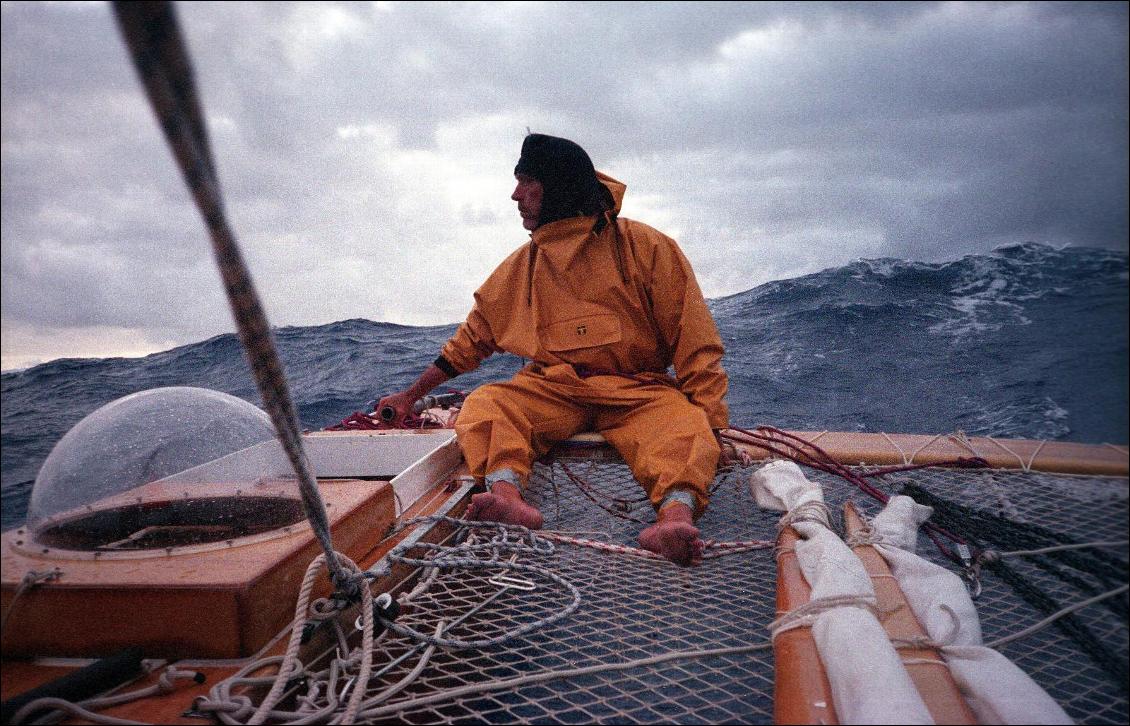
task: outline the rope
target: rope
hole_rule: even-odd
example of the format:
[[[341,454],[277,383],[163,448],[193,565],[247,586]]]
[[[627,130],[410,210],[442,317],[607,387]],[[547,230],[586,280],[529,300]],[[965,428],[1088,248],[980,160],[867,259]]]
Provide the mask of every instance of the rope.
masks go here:
[[[787,612],[777,618],[767,626],[771,634],[771,640],[775,641],[778,635],[788,631],[804,627],[810,627],[820,615],[838,608],[851,607],[863,609],[878,617],[878,612],[874,598],[855,595],[842,595],[814,599]]]
[[[713,540],[705,540],[703,559],[712,559],[728,555],[763,549],[770,549],[774,546],[773,542],[762,540],[756,540],[721,542]]]
[[[884,432],[879,432],[887,441],[890,444],[898,451],[905,465],[911,465],[913,461],[913,456],[908,458],[904,450]]]
[[[980,455],[975,448],[972,442],[962,429],[958,429],[953,432],[946,435],[947,438],[961,446],[967,449],[976,456]]]
[[[697,650],[677,651],[620,663],[607,664],[553,671],[507,679],[481,682],[447,691],[404,701],[363,712],[361,716],[368,719],[411,710],[416,708],[483,692],[516,688],[526,685],[564,678],[573,678],[594,674],[633,669],[654,665],[674,660],[715,657],[748,653],[769,649],[772,643],[762,643],[753,645]]]
[[[336,587],[355,598],[359,593],[359,581],[349,579],[333,554],[328,518],[303,447],[295,408],[269,324],[234,235],[226,219],[220,186],[209,146],[207,130],[195,88],[192,68],[171,2],[120,2],[114,4],[117,20],[158,121],[208,229],[216,261],[241,340],[265,408],[273,423],[279,440],[298,477],[304,511],[327,557],[326,562]]]
[[[88,710],[79,705],[60,698],[41,698],[29,703],[15,714],[12,719],[12,724],[20,724],[34,711],[49,709],[56,711],[62,711],[73,716],[91,721],[97,724],[136,726],[145,726],[146,722],[133,721],[104,715]]]
[[[788,527],[801,522],[813,522],[821,525],[830,530],[832,529],[830,522],[830,512],[826,504],[822,501],[811,500],[803,503],[786,512],[779,520],[776,526],[779,533]]]
[[[886,503],[888,496],[860,475],[838,462],[824,450],[812,443],[794,434],[770,426],[760,426],[755,432],[732,426],[731,431],[738,433],[724,432],[722,436],[744,443],[752,444],[768,451],[773,455],[843,478],[879,502]],[[942,554],[953,562],[960,563],[961,559],[939,538],[944,537],[957,544],[966,544],[965,540],[932,522],[925,522],[923,528]],[[988,463],[981,457],[970,459],[959,459],[949,462],[940,462],[936,466],[988,467]]]
[[[64,573],[60,568],[56,567],[51,570],[43,571],[28,570],[25,574],[13,595],[8,607],[0,620],[0,633],[5,629],[18,601],[25,593],[41,583],[56,580]]]
[[[884,543],[884,538],[880,535],[872,531],[869,526],[865,526],[864,528],[850,535],[844,540],[846,545],[850,548],[862,546],[872,546]]]
[[[495,637],[470,641],[427,634],[379,616],[380,622],[390,631],[421,643],[454,649],[481,649],[495,646],[563,619],[576,610],[581,604],[581,593],[571,582],[544,567],[514,561],[519,553],[547,556],[556,552],[553,544],[525,527],[494,522],[467,521],[439,515],[412,519],[405,522],[404,527],[424,522],[435,523],[441,522],[478,529],[495,529],[496,537],[482,544],[464,543],[454,547],[423,542],[403,543],[389,552],[387,557],[390,562],[434,570],[468,569],[496,569],[526,572],[557,582],[571,594],[573,600],[564,608],[549,616],[527,623]],[[434,556],[428,559],[405,556],[408,551],[421,548],[433,552]],[[529,544],[509,539],[511,532],[529,540]],[[511,552],[514,556],[508,561],[498,559],[499,552]],[[490,554],[490,559],[479,559],[478,554]]]
[[[326,559],[326,554],[319,554],[308,567],[301,586],[291,627],[291,636],[287,649],[272,687],[250,720],[249,724],[262,724],[269,716],[270,709],[278,702],[285,686],[292,674],[301,670],[297,661],[297,654],[300,648],[309,600],[319,569]],[[372,597],[362,597],[362,606],[366,624],[363,654],[362,671],[367,674],[371,664],[372,626],[373,620]],[[348,567],[360,574],[360,570],[354,562],[343,555],[336,553]],[[349,705],[355,714],[359,699],[356,691]]]
[[[1078,547],[1063,547],[1063,551],[1058,550],[1061,546],[1082,544],[1067,536],[1036,524],[1015,522],[1003,517],[941,498],[920,487],[906,483],[901,492],[934,509],[933,517],[959,528],[970,537],[1000,546],[1008,546],[1010,551],[1056,547],[1057,551],[1050,553],[1056,561],[1078,571],[1096,576],[1102,587],[1112,587],[1126,580],[1127,572],[1126,562],[1106,552],[1097,551],[1086,557],[1070,552]],[[1097,587],[1074,576],[1062,568],[1052,566],[1043,558],[1034,558],[1032,562],[1050,574],[1085,592],[1096,594],[1100,591]],[[988,567],[1005,564],[982,556],[986,548],[978,541],[981,550],[975,557]],[[1113,612],[1125,620],[1126,608]]]
[[[981,563],[991,563],[997,558],[1004,558],[1020,556],[1029,556],[1094,547],[1105,547],[1126,546],[1130,545],[1130,540],[1111,540],[1107,541],[1100,541],[1066,544],[1030,550],[1019,550],[1004,552],[1000,552],[993,550],[984,550],[978,558]]]
[[[646,549],[589,539],[566,536],[556,533],[543,531],[539,532],[538,536],[554,541],[616,554],[624,555],[665,562],[670,562],[664,556]],[[718,542],[714,540],[705,540],[703,559],[719,558],[727,555],[774,547],[772,542],[761,540]]]
[[[997,639],[985,645],[991,648],[995,649],[1039,631],[1057,620],[1085,607],[1127,592],[1130,585],[1122,585],[1122,586],[1063,608],[1033,625],[1014,634]]]
[[[904,465],[909,466],[913,465],[914,460],[919,454],[937,441],[945,436],[945,434],[937,434],[913,451],[908,457],[905,451],[885,432],[879,432],[898,452],[903,459]]]
[[[921,488],[908,484],[903,487],[903,493],[934,509],[933,517],[961,529],[984,552],[983,542],[1005,543],[1035,548],[1077,543],[1064,536],[1037,525],[1016,523],[939,497]],[[1077,588],[1080,592],[1095,594],[1099,588],[1087,580],[1072,573],[1069,569],[1093,575],[1103,588],[1126,580],[1126,564],[1101,551],[1086,558],[1073,553],[1057,551],[1051,554],[1056,564],[1043,557],[1033,557],[1028,561],[1050,575]],[[1106,645],[1105,639],[1095,635],[1083,621],[1067,613],[1053,621],[1063,634],[1075,642],[1111,680],[1122,693],[1127,689],[1126,663]],[[1049,594],[1024,578],[1007,563],[990,557],[984,564],[1013,589],[1015,593],[1032,607],[1050,617],[1063,607]],[[1115,601],[1104,605],[1117,616],[1125,620],[1126,608],[1124,601]]]
[[[890,641],[896,649],[938,649],[943,647],[943,644],[936,641],[926,635],[921,635],[905,638],[891,638]]]
[[[340,423],[324,427],[324,431],[379,430],[422,429],[439,429],[444,427],[441,423],[428,416],[421,416],[409,413],[403,419],[399,425],[381,420],[378,416],[357,411],[345,418]]]
[[[373,719],[418,708],[423,706],[485,692],[517,688],[526,685],[564,678],[574,678],[594,674],[626,670],[654,665],[674,660],[715,657],[748,653],[771,648],[770,642],[752,645],[698,650],[677,651],[630,661],[546,672],[507,679],[481,682],[439,693],[408,700],[362,712],[361,716],[366,719]]]
[[[21,723],[31,715],[43,710],[63,711],[71,715],[101,724],[132,724],[139,723],[95,713],[94,711],[173,691],[175,687],[174,681],[180,679],[191,679],[198,683],[204,683],[204,675],[194,671],[179,670],[173,666],[168,666],[155,684],[117,695],[88,699],[75,703],[59,698],[49,697],[37,699],[26,704],[12,716],[12,723],[16,724]]]
[[[348,658],[335,658],[330,665],[328,675],[310,674],[297,659],[307,601],[322,556],[311,562],[302,585],[286,655],[253,662],[213,689],[207,698],[199,699],[194,707],[227,723],[238,723],[254,711],[250,723],[285,721],[289,723],[322,723],[335,713],[351,687],[348,707],[330,722],[347,723],[373,719],[370,710],[410,685],[422,672],[437,647],[488,647],[564,618],[580,604],[580,593],[572,584],[540,567],[515,562],[520,553],[552,555],[555,547],[523,527],[489,522],[472,522],[439,516],[410,519],[400,524],[398,530],[424,522],[446,522],[458,525],[469,534],[463,543],[454,547],[421,543],[400,545],[387,555],[391,561],[428,570],[411,592],[398,598],[403,606],[421,594],[435,581],[439,569],[488,567],[531,572],[556,580],[572,592],[574,600],[564,610],[491,639],[467,642],[445,637],[445,633],[509,590],[504,587],[453,621],[441,621],[432,634],[424,634],[380,617],[384,630],[379,637],[383,639],[392,633],[417,641],[414,647],[373,674],[369,667],[374,646],[373,625],[378,616],[372,610],[372,598],[363,598],[367,611],[362,616],[364,636],[359,650],[347,651],[343,640],[339,652],[351,652]],[[365,698],[367,684],[422,649],[420,660],[408,675],[373,697]],[[299,712],[274,710],[287,687],[308,677],[314,678],[306,696],[298,696]],[[271,689],[256,710],[245,696],[232,696],[231,689],[236,686]],[[338,680],[361,659],[361,670],[338,692]],[[248,677],[251,672],[277,664],[279,670],[270,677]],[[415,548],[429,549],[432,559],[409,558],[405,553]],[[321,708],[316,705],[322,685],[329,703]],[[491,529],[495,536],[489,540],[482,539],[476,532]],[[331,621],[343,638],[338,621]],[[509,560],[500,559],[502,554],[510,554]],[[317,613],[311,617],[322,618],[326,613]]]
[[[1021,469],[1025,472],[1030,472],[1032,463],[1047,442],[1047,440],[1042,440],[1026,463],[1019,455],[991,436],[988,436],[987,439],[994,444],[1009,454],[1016,458],[1020,465]]]
[[[920,453],[926,449],[931,445],[938,440],[942,438],[942,434],[936,435],[924,444],[916,449],[911,455],[911,461]],[[975,451],[974,453],[975,457],[976,455]]]
[[[612,501],[614,505],[607,505],[598,500],[593,492],[594,487],[576,474],[563,462],[558,462],[569,480],[575,484],[585,497],[605,511],[616,517],[642,524],[651,524],[652,522],[635,517],[627,513],[631,505],[647,501],[646,495],[639,498],[621,498],[601,493],[605,498]]]
[[[490,680],[380,706],[364,707],[357,714],[358,721],[370,722],[434,704],[488,692],[516,689],[523,686],[555,680],[640,668],[675,660],[716,657],[757,652],[772,647],[772,641],[758,644],[711,649],[676,651],[624,662],[542,672],[513,678]],[[194,706],[197,710],[211,712],[224,723],[234,724],[253,709],[247,696],[230,696],[230,686],[240,677],[244,686],[265,685],[271,678],[246,678],[247,674],[282,658],[276,657],[247,665],[231,678],[213,690],[213,697],[223,693],[225,699],[210,701],[200,698]],[[292,712],[272,712],[271,717],[274,721],[292,723],[316,723],[322,721],[334,709],[327,707],[317,711],[311,710],[304,714]],[[423,656],[412,672],[388,689],[365,702],[386,700],[415,679],[427,664],[427,658]],[[897,649],[931,647],[944,650],[949,637],[936,641],[922,637],[909,639],[892,639],[892,646]],[[1028,636],[1037,630],[1033,627],[990,643],[986,647],[997,648],[1006,643]],[[854,606],[874,611],[874,606],[861,599],[848,597],[837,607]],[[803,627],[801,623],[791,624],[801,616],[801,607],[791,612],[789,629]],[[906,659],[905,664],[937,664],[942,662],[929,659]],[[1076,610],[1093,603],[1096,599],[1092,598],[1065,609]],[[830,603],[812,607],[812,612],[805,613],[815,618],[817,608],[831,609]],[[1124,585],[1119,591],[1113,591],[1105,596],[1111,597],[1127,590]],[[227,683],[229,689],[220,688]]]

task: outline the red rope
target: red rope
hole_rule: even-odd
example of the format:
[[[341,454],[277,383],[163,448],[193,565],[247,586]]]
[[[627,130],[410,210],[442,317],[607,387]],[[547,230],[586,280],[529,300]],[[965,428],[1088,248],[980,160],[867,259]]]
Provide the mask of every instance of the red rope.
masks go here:
[[[960,458],[950,461],[927,465],[913,465],[888,467],[864,474],[860,474],[841,464],[820,447],[798,436],[771,426],[759,426],[755,432],[732,426],[731,431],[737,431],[741,436],[726,432],[721,435],[735,442],[755,445],[779,457],[838,476],[853,484],[866,494],[885,504],[890,497],[867,481],[865,477],[900,471],[909,471],[927,466],[988,467],[989,463],[980,458]],[[957,544],[968,544],[964,539],[933,523],[927,521],[923,526],[928,536],[945,556],[955,562],[961,563],[961,559],[952,552],[938,537],[944,537]]]
[[[613,553],[636,556],[655,560],[666,561],[664,557],[650,550],[624,545],[619,545],[602,541],[583,538],[577,538],[546,531],[539,531],[538,536],[556,541]],[[771,541],[761,540],[755,540],[720,542],[711,539],[703,542],[704,551],[703,560],[717,558],[730,554],[736,554],[759,549],[768,549],[773,547],[775,543]]]
[[[652,523],[629,515],[626,510],[630,508],[631,504],[647,501],[646,497],[638,499],[631,499],[616,497],[603,492],[599,492],[600,496],[615,503],[615,505],[606,505],[597,499],[594,486],[572,472],[568,465],[561,461],[562,468],[566,475],[588,499],[607,512],[617,517],[643,524]],[[619,510],[614,508],[616,504],[623,508]]]
[[[337,424],[325,427],[324,431],[375,430],[414,429],[436,429],[443,428],[442,424],[431,419],[411,414],[405,416],[402,423],[398,425],[386,422],[373,415],[360,412],[355,412]]]

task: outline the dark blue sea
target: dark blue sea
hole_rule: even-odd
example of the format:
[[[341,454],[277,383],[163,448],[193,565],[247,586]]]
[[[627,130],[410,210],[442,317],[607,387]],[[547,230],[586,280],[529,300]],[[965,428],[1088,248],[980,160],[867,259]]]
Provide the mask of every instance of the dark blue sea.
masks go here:
[[[1109,250],[1022,244],[939,264],[885,258],[859,261],[798,278],[771,282],[710,303],[727,347],[731,422],[748,428],[763,423],[794,429],[940,433],[960,429],[972,435],[1126,444],[1128,437],[1128,254]],[[22,523],[35,473],[56,442],[85,415],[119,397],[145,389],[167,386],[196,386],[222,391],[261,404],[234,333],[140,358],[63,359],[3,375],[0,413],[3,529]],[[320,326],[279,328],[275,332],[304,428],[318,429],[337,422],[384,393],[404,388],[432,359],[457,326],[409,327],[357,318]],[[477,371],[449,384],[464,390],[512,375],[524,362],[511,356],[497,356]]]

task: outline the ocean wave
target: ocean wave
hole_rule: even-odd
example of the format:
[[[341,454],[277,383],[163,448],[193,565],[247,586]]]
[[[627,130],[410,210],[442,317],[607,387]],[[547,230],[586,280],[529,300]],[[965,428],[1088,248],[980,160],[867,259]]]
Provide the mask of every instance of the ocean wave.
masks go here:
[[[709,301],[726,347],[731,422],[745,427],[765,423],[787,428],[932,433],[957,430],[1000,437],[1127,442],[1127,255],[1117,251],[1018,244],[940,264],[887,258],[863,260],[794,279],[774,281],[742,293]],[[184,385],[215,389],[261,405],[236,335],[227,334],[138,359],[64,359],[1,375],[0,430],[5,512],[12,494],[31,479],[55,442],[82,416],[123,395],[159,386]],[[432,359],[457,326],[410,327],[355,318],[319,326],[278,328],[275,333],[303,427],[314,430],[336,422],[383,394],[405,388]],[[463,390],[511,376],[525,361],[497,355],[478,370],[449,384]]]
[[[1071,431],[1068,421],[1070,417],[1069,411],[1048,396],[1036,399],[1016,401],[987,400],[983,398],[963,397],[960,404],[967,412],[963,417],[963,430],[972,435],[1005,438],[1027,438],[1039,440],[1055,440],[1065,438]]]

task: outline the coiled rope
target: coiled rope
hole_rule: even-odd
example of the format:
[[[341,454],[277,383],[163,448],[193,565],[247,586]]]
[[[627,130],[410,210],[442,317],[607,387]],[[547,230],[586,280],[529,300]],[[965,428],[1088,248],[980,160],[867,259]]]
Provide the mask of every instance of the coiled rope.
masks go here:
[[[568,605],[547,617],[532,621],[492,638],[468,641],[424,633],[377,615],[380,621],[388,630],[421,643],[452,649],[488,648],[557,622],[574,612],[581,605],[581,594],[574,584],[543,566],[516,562],[514,557],[502,560],[500,554],[549,556],[555,553],[555,547],[551,542],[523,526],[489,522],[470,521],[443,516],[430,516],[407,520],[400,528],[422,523],[447,523],[466,528],[493,530],[494,536],[487,541],[477,542],[468,541],[455,546],[441,545],[423,542],[401,544],[387,554],[389,562],[437,571],[448,570],[498,569],[527,572],[556,582],[569,592],[572,598]],[[432,557],[410,557],[407,553],[413,549],[423,549],[431,553]],[[511,538],[512,533],[518,535],[517,539]]]
[[[278,439],[298,476],[300,493],[306,515],[326,555],[326,563],[336,587],[351,598],[359,596],[360,580],[348,576],[334,555],[327,515],[302,444],[296,411],[269,324],[234,235],[226,219],[220,185],[210,149],[206,126],[194,83],[192,67],[171,2],[114,2],[117,21],[158,121],[209,232],[213,251],[239,334],[265,408],[274,425]]]
[[[555,554],[554,545],[524,527],[488,522],[473,522],[438,515],[407,520],[399,524],[398,530],[424,523],[448,523],[458,526],[467,538],[453,546],[419,542],[400,544],[387,555],[389,563],[404,564],[426,570],[414,590],[397,598],[401,606],[406,606],[429,589],[440,571],[492,569],[529,572],[559,583],[573,596],[570,603],[551,615],[509,630],[497,637],[472,641],[451,638],[444,635],[509,589],[502,588],[457,618],[441,620],[432,633],[423,633],[390,620],[375,611],[372,598],[364,598],[360,628],[363,632],[361,646],[350,649],[336,619],[331,620],[339,638],[339,654],[324,671],[315,672],[301,663],[297,658],[308,610],[318,611],[318,602],[310,603],[311,586],[322,555],[310,565],[297,602],[287,654],[268,658],[249,664],[231,677],[213,687],[208,697],[198,699],[193,708],[212,715],[226,723],[262,723],[266,721],[292,723],[351,723],[371,720],[385,711],[384,703],[415,681],[438,648],[462,649],[491,647],[565,618],[580,606],[581,594],[573,584],[542,566],[515,562],[519,554],[543,557]],[[375,670],[371,666],[376,643],[396,634],[416,644],[405,653]],[[404,677],[372,696],[367,693],[368,684],[416,653],[421,654],[414,668]],[[296,696],[296,710],[277,709],[287,690],[299,682],[307,682],[308,694]],[[232,693],[234,687],[271,688],[257,708],[246,695]],[[265,677],[251,674],[277,664],[277,672]],[[426,558],[407,555],[414,549],[426,549],[431,556]],[[373,637],[375,620],[384,626],[378,637]],[[349,689],[353,688],[344,711],[339,711]],[[349,676],[343,688],[339,682],[357,668],[357,675]],[[325,613],[313,612],[312,617],[323,620]]]

